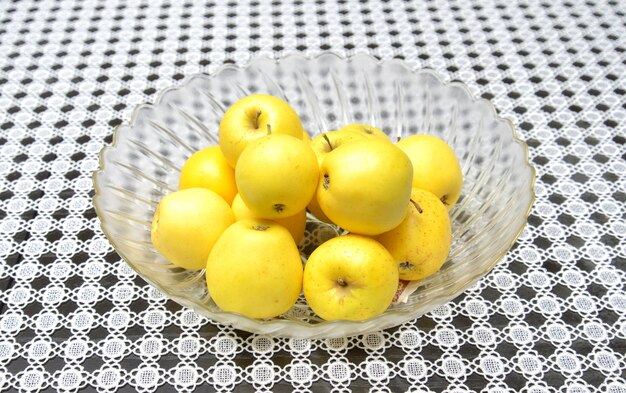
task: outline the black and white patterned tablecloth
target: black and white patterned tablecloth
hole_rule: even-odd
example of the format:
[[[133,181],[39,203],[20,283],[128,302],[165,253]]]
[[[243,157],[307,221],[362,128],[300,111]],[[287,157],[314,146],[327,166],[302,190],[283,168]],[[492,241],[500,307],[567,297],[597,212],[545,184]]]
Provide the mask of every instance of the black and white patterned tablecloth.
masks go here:
[[[0,391],[249,391],[305,391],[350,390],[448,392],[626,392],[626,98],[626,3],[620,0],[508,1],[286,1],[176,1],[76,0],[4,1],[0,8]],[[364,52],[386,59],[401,58],[414,67],[431,67],[449,79],[464,80],[475,94],[492,100],[503,116],[512,119],[530,148],[531,161],[537,169],[536,200],[529,223],[517,243],[491,273],[456,300],[399,327],[362,336],[329,340],[276,339],[239,332],[214,324],[167,299],[135,275],[106,241],[92,206],[92,172],[98,168],[98,151],[111,142],[113,126],[128,120],[133,105],[153,101],[159,91],[196,72],[211,72],[224,63],[246,64],[254,55],[277,56],[298,51],[312,56],[327,49],[346,55]]]

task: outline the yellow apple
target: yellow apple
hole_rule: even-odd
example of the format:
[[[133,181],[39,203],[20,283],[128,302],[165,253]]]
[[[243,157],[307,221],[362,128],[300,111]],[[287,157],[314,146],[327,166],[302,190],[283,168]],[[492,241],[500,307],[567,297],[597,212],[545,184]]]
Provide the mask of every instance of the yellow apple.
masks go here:
[[[413,187],[429,191],[437,196],[449,210],[453,207],[460,197],[463,181],[463,176],[459,162],[452,148],[445,142],[436,136],[423,134],[416,134],[400,140],[395,144],[408,155],[412,163],[414,172],[413,181]]]
[[[435,195],[427,191],[414,188],[412,191],[408,214],[401,224],[392,230],[374,237],[378,241],[389,251],[394,258],[399,268],[400,280],[419,280],[427,277],[437,272],[441,267],[448,256],[451,244],[451,225],[447,208]]]
[[[241,197],[245,203],[256,216],[267,219],[274,219],[292,216],[304,210],[312,198],[316,187],[319,174],[319,167],[314,153],[309,145],[300,139],[288,135],[276,134],[271,134],[260,139],[253,143],[241,154],[235,171],[236,183]]]
[[[217,193],[222,197],[230,204],[237,192],[234,169],[227,163],[219,146],[211,146],[198,151],[193,154],[185,161],[179,177],[179,189],[195,188],[198,187],[207,188]]]
[[[381,129],[366,124],[352,123],[339,128],[339,131],[348,131],[367,136],[379,137],[390,142],[389,137]]]
[[[303,281],[303,287],[305,298],[312,309],[317,315],[326,320],[343,320],[362,321],[376,316],[384,312],[391,303],[399,283],[397,264],[387,250],[378,242],[368,237],[352,234],[334,238],[320,245],[310,256],[305,266]]]
[[[295,304],[301,291],[303,270],[302,263],[296,244],[288,231],[282,226],[267,220],[246,220],[236,221],[223,233],[214,246],[206,263],[206,278],[209,294],[218,306],[225,311],[238,313],[251,318],[270,318],[275,317],[287,311]]]
[[[305,131],[295,110],[286,102],[274,96],[263,94],[253,94],[240,99],[227,109],[221,120],[218,133],[219,139],[219,144],[228,163],[234,168],[241,153],[250,143],[269,134],[285,134],[301,139]]]
[[[345,144],[327,154],[320,168],[320,176],[316,193],[318,203],[325,214],[330,220],[347,231],[365,235],[375,235],[388,231],[400,224],[406,214],[411,193],[412,167],[409,158],[393,144],[378,138],[366,138]]]
[[[365,138],[368,135],[352,131],[347,130],[345,131],[330,131],[316,136],[311,142],[311,146],[316,156],[320,166],[326,154],[344,144],[353,141]],[[329,223],[333,223],[323,212],[315,194],[307,207],[307,208],[315,217],[324,222]]]
[[[274,219],[273,221],[285,227],[290,233],[297,245],[303,240],[305,232],[306,222],[306,210],[301,210],[300,212],[292,216]],[[233,200],[232,205],[231,205],[235,220],[250,219],[258,218],[247,206],[239,194],[237,194]]]
[[[235,221],[230,206],[224,199],[214,192],[205,188],[191,188],[174,192],[165,196],[158,205],[152,221],[151,232],[151,239],[155,249],[173,264],[186,269],[196,270],[204,268],[211,249],[224,230]]]

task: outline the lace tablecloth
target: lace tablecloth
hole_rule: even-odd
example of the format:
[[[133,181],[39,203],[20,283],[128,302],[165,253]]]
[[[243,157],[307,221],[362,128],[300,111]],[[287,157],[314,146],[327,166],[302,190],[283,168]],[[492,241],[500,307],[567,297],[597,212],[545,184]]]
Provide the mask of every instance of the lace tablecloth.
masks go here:
[[[351,390],[449,392],[626,392],[626,206],[626,96],[626,6],[619,0],[441,2],[401,1],[278,2],[146,1],[41,1],[0,1],[0,371],[0,390],[17,391],[263,391],[304,391]],[[503,116],[512,119],[529,146],[532,163],[537,168],[536,200],[528,225],[516,244],[492,272],[458,298],[423,317],[395,328],[356,337],[327,340],[280,339],[248,334],[217,325],[169,300],[134,274],[106,241],[92,206],[92,172],[98,168],[98,150],[111,143],[113,127],[128,119],[133,105],[153,101],[159,91],[196,72],[210,72],[228,61],[243,65],[255,55],[278,56],[296,51],[312,56],[328,49],[346,55],[363,52],[385,59],[398,57],[415,67],[431,67],[449,79],[464,80],[475,94],[492,100]]]

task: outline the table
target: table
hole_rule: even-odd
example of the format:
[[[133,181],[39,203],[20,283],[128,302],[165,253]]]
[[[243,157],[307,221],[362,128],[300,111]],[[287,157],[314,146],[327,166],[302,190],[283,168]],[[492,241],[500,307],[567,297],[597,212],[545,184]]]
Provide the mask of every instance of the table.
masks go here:
[[[334,391],[507,392],[626,392],[626,344],[626,104],[626,6],[618,0],[440,2],[359,0],[282,2],[258,0],[252,2],[190,1],[40,1],[0,2],[0,391],[141,391]],[[334,340],[294,340],[253,335],[217,325],[167,299],[135,275],[106,241],[91,203],[92,191],[91,173],[98,168],[98,151],[112,141],[112,128],[127,120],[134,105],[155,100],[159,91],[196,72],[211,72],[224,63],[246,64],[253,55],[278,56],[297,51],[311,56],[327,49],[341,54],[368,53],[383,59],[401,58],[414,67],[432,67],[449,80],[464,80],[475,95],[492,100],[502,116],[511,119],[529,145],[531,160],[537,171],[536,201],[523,235],[492,272],[458,298],[423,317],[385,331]]]

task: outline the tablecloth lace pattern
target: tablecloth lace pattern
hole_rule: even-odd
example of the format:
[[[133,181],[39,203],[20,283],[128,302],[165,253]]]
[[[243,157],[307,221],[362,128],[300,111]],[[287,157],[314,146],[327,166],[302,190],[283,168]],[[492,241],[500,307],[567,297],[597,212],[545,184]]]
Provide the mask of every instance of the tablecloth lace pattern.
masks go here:
[[[197,391],[213,390],[270,391],[349,390],[450,392],[626,392],[626,276],[626,203],[625,3],[604,0],[549,2],[496,0],[486,2],[340,1],[336,3],[297,1],[286,4],[262,0],[252,2],[80,1],[0,1],[0,387],[2,391]],[[196,72],[211,72],[227,61],[243,65],[254,55],[272,56],[297,51],[313,55],[325,49],[344,54],[366,52],[385,59],[399,56],[415,67],[432,67],[448,78],[466,81],[475,94],[492,100],[502,115],[511,119],[529,145],[532,162],[537,167],[536,204],[519,241],[492,272],[456,300],[397,328],[344,339],[314,340],[272,338],[235,331],[213,323],[167,299],[135,275],[105,240],[91,204],[92,188],[91,172],[98,168],[98,150],[111,142],[113,127],[128,118],[133,105],[155,100],[157,92]]]

